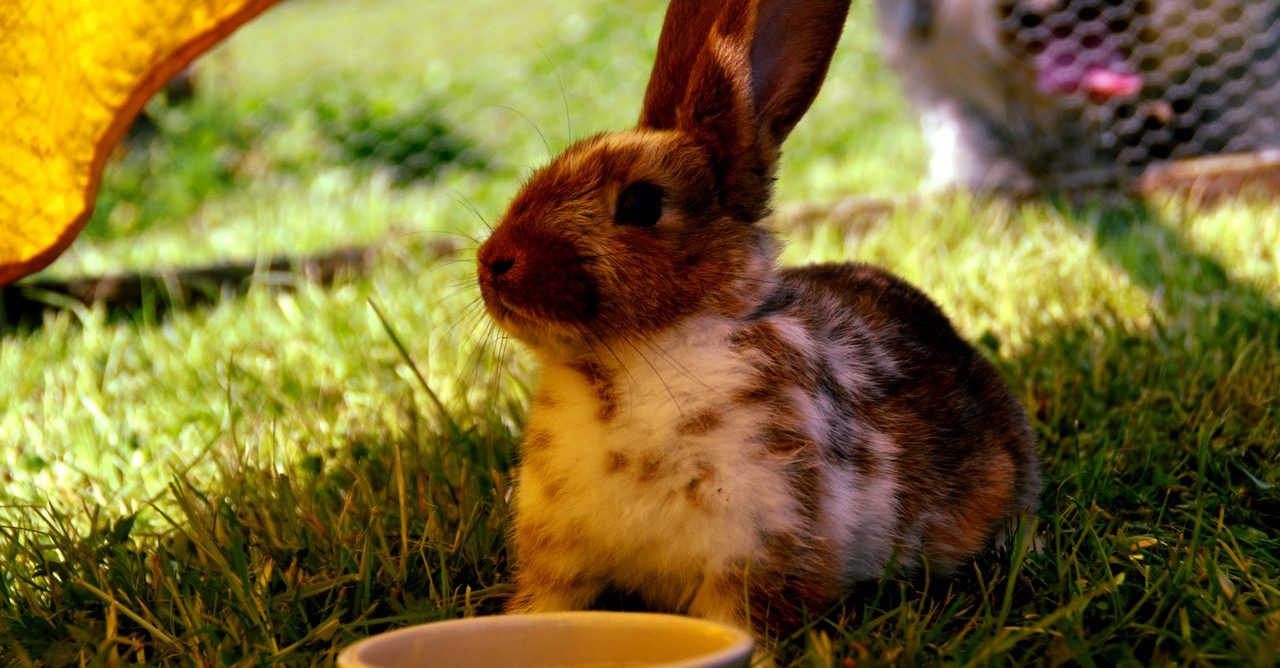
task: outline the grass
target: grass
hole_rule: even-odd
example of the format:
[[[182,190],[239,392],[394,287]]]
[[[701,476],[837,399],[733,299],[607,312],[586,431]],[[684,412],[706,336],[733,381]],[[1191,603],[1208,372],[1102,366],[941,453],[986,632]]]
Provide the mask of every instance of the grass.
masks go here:
[[[522,350],[485,334],[466,250],[442,262],[429,250],[443,238],[473,245],[500,211],[525,173],[574,136],[633,123],[661,15],[661,4],[576,0],[547,8],[495,0],[452,6],[403,0],[292,0],[264,16],[198,65],[201,93],[190,106],[156,106],[159,134],[114,163],[92,231],[49,271],[64,276],[316,251],[343,244],[387,241],[370,274],[281,292],[264,280],[245,294],[203,308],[111,318],[95,307],[60,311],[36,328],[0,332],[0,665],[329,663],[341,646],[365,635],[415,622],[496,611],[507,593],[506,498],[512,451],[534,374]],[[1169,201],[1107,210],[949,198],[903,206],[879,224],[852,230],[832,221],[785,231],[787,263],[854,258],[886,265],[934,295],[964,333],[988,350],[1033,416],[1048,479],[1038,529],[1042,549],[984,556],[951,581],[890,578],[867,584],[780,647],[781,665],[1049,663],[1275,665],[1280,645],[1280,220],[1275,203],[1243,201],[1204,211]],[[858,3],[828,85],[789,143],[778,193],[783,203],[909,191],[924,170],[919,137],[875,55],[866,3]],[[419,117],[455,151],[425,173],[399,173]],[[384,157],[349,150],[353,138],[375,126],[391,147]]]

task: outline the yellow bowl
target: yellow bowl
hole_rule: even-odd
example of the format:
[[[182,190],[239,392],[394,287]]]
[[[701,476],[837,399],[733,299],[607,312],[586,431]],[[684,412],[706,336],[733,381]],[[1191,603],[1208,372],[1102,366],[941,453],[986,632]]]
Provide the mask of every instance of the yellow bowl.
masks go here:
[[[370,637],[345,648],[336,660],[339,668],[443,667],[460,668],[593,668],[647,666],[670,668],[736,668],[749,666],[754,641],[743,631],[705,620],[666,614],[597,612],[568,612],[480,617],[419,625]]]

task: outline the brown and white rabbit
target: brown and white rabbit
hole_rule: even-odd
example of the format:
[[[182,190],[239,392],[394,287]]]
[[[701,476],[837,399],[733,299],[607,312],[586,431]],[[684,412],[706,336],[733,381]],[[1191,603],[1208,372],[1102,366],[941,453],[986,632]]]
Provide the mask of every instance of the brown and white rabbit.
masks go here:
[[[507,609],[518,612],[582,609],[606,590],[632,592],[652,607],[774,632],[793,627],[807,612],[819,614],[857,580],[879,577],[892,565],[947,569],[985,549],[1006,523],[1035,510],[1040,482],[1035,446],[1026,417],[992,366],[960,338],[937,307],[919,291],[881,270],[858,264],[833,264],[778,270],[774,236],[758,223],[768,209],[780,144],[816,97],[845,20],[849,0],[675,0],[669,8],[638,128],[576,143],[529,179],[478,254],[478,283],[491,318],[530,348],[541,364],[541,377],[523,435],[514,505],[515,593]]]

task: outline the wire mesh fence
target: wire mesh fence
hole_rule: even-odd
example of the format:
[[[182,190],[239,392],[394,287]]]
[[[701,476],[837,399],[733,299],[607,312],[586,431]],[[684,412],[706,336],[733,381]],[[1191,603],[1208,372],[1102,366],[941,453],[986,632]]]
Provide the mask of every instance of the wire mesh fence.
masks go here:
[[[1254,152],[1280,146],[1280,2],[1259,0],[1062,0],[1054,2],[1002,2],[1000,8],[1004,40],[1009,48],[1041,64],[1036,83],[1042,91],[1068,93],[1063,98],[1065,117],[1079,128],[1058,137],[1085,143],[1055,145],[1052,136],[1045,149],[1049,154],[1075,157],[1060,168],[1064,183],[1086,183],[1099,169],[1129,176],[1156,162],[1231,153]]]
[[[1267,154],[1280,163],[1273,149],[1280,148],[1280,0],[879,0],[886,52],[922,117],[934,157],[933,176],[944,185],[1017,189],[1030,185],[1065,190],[1128,183],[1153,167],[1193,158]]]

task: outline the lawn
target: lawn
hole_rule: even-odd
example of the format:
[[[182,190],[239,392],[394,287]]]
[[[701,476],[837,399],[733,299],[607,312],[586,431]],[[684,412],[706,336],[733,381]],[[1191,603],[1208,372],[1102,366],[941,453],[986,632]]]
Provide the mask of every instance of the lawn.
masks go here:
[[[114,158],[94,218],[83,237],[45,275],[52,278],[318,253],[350,245],[376,245],[373,267],[318,286],[296,272],[261,273],[250,288],[203,305],[162,309],[160,296],[126,312],[71,306],[0,334],[0,665],[329,663],[341,646],[368,634],[413,623],[497,611],[509,592],[505,528],[513,452],[534,372],[527,354],[488,325],[473,287],[471,254],[524,176],[575,137],[635,122],[664,3],[361,0],[288,0],[199,62],[194,100],[152,103],[153,129],[138,132]],[[889,577],[863,586],[836,609],[814,611],[810,627],[777,645],[780,666],[1022,663],[1275,665],[1280,659],[1280,205],[1256,199],[1203,208],[1172,200],[1105,208],[990,201],[956,197],[904,199],[885,216],[780,218],[787,263],[854,258],[884,265],[926,290],[995,361],[1031,414],[1047,468],[1036,550],[983,556],[950,581]],[[779,206],[912,192],[925,168],[922,144],[904,103],[876,55],[868,6],[857,2],[824,92],[790,139],[780,172]]]

